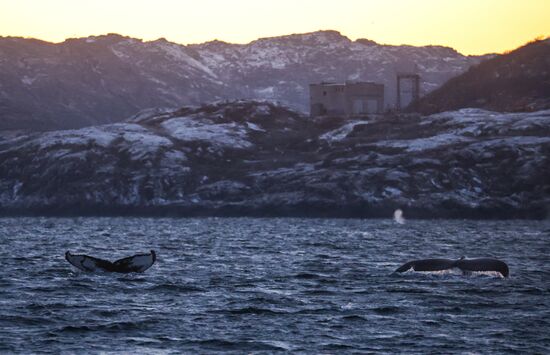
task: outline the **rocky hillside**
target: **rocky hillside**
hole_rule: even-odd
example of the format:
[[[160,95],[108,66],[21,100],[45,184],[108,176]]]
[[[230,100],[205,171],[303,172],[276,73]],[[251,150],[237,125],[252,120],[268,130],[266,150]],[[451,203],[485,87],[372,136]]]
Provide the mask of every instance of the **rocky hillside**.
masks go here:
[[[450,80],[442,87],[420,100],[419,107],[420,112],[428,114],[468,107],[474,107],[503,112],[534,111],[550,108],[550,38],[530,43],[507,54],[495,57],[469,69],[466,73]]]
[[[542,218],[547,217],[550,201],[550,112],[502,114],[476,109],[448,112],[425,117],[409,115],[357,120],[328,117],[312,120],[284,107],[261,101],[238,101],[170,111],[143,112],[127,122],[72,130],[50,132],[7,138],[0,141],[0,213],[84,214],[213,215],[256,215],[387,217],[397,208],[402,208],[408,217],[519,217]]]
[[[299,111],[308,112],[309,88],[310,83],[324,81],[365,80],[386,83],[386,102],[392,106],[395,102],[395,70],[410,69],[415,63],[423,78],[422,91],[428,92],[438,87],[450,78],[466,71],[471,65],[479,63],[484,57],[466,57],[449,48],[434,46],[421,47],[380,45],[368,40],[353,41],[335,31],[322,31],[312,33],[260,39],[243,46],[216,41],[198,45],[179,45],[162,39],[148,42],[113,34],[109,35],[68,40],[62,43],[54,44],[31,39],[0,37],[0,129],[35,129],[74,128],[97,124],[118,122],[143,109],[153,107],[179,107],[183,105],[196,105],[221,99],[266,99],[278,101]]]

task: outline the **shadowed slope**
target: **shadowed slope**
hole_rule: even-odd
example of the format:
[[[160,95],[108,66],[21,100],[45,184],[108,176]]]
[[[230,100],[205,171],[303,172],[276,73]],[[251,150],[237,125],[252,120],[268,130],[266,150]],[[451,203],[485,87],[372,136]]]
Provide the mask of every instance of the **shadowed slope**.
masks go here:
[[[428,114],[464,108],[480,108],[502,112],[535,111],[550,108],[550,38],[545,40],[535,41],[506,54],[495,57],[471,68],[463,74],[451,79],[441,87],[420,100],[418,106],[419,113]]]

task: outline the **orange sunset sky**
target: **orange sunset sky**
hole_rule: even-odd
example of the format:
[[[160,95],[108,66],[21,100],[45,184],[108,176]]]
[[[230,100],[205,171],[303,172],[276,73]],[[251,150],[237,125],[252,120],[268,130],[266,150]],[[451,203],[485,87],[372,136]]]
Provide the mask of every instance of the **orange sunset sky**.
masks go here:
[[[152,40],[163,37],[171,41],[184,44],[199,43],[215,39],[236,43],[246,43],[258,38],[329,29],[336,30],[352,39],[367,38],[380,43],[422,45],[432,44],[450,46],[465,54],[498,53],[515,48],[537,37],[550,37],[550,0],[327,0],[157,0],[153,1],[137,0],[96,0],[90,1],[68,0],[0,0],[0,36],[14,36],[31,37],[59,43],[67,38],[112,33],[117,33],[146,40]]]

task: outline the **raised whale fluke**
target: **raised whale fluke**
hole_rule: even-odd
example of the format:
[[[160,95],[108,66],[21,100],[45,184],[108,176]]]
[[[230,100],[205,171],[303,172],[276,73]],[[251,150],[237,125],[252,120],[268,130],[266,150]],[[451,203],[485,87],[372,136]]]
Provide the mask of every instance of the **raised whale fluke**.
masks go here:
[[[156,254],[154,250],[151,250],[149,254],[139,254],[112,262],[86,255],[73,255],[68,250],[65,254],[66,260],[72,265],[81,270],[89,272],[102,271],[124,273],[128,273],[135,272],[139,273],[143,272],[152,266],[156,260]]]
[[[500,260],[492,258],[484,258],[468,259],[462,258],[457,261],[457,267],[464,272],[481,272],[486,271],[499,272],[503,277],[508,277],[509,273],[509,269],[506,263]]]
[[[426,259],[410,261],[398,268],[395,272],[404,272],[411,269],[415,271],[442,271],[454,268],[460,269],[463,273],[476,272],[497,272],[507,278],[509,274],[509,269],[506,263],[500,260],[492,258],[485,258],[467,259],[463,257],[457,260],[447,259]]]

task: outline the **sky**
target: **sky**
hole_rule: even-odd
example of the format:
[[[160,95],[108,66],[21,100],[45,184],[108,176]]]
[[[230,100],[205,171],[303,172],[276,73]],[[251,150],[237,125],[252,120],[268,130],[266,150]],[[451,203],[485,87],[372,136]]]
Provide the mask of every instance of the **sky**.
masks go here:
[[[61,42],[67,38],[116,33],[146,40],[153,40],[163,37],[171,41],[184,44],[200,43],[216,39],[234,43],[247,43],[259,38],[324,30],[336,30],[351,39],[367,38],[383,44],[438,45],[450,46],[465,54],[501,53],[516,48],[537,37],[550,37],[550,0],[153,0],[0,0],[0,36],[16,36],[36,38],[52,42]]]

